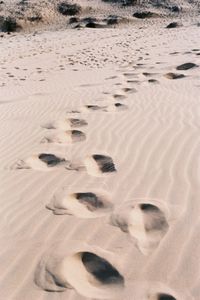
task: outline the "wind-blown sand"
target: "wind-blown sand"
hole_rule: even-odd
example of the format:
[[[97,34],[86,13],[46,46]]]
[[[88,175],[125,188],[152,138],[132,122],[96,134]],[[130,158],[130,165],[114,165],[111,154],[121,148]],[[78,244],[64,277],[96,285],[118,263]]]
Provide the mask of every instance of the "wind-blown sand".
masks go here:
[[[30,34],[11,35],[0,41],[1,53],[0,93],[1,171],[1,237],[0,264],[1,268],[0,299],[17,300],[59,300],[103,299],[126,300],[200,300],[200,176],[199,169],[200,147],[200,73],[200,29],[195,20],[182,20],[182,27],[166,30],[169,20],[142,21],[135,25],[118,28],[73,30],[69,29],[55,32],[42,32],[36,35]],[[185,63],[193,63],[192,68],[177,67]],[[176,79],[168,73],[185,75]]]

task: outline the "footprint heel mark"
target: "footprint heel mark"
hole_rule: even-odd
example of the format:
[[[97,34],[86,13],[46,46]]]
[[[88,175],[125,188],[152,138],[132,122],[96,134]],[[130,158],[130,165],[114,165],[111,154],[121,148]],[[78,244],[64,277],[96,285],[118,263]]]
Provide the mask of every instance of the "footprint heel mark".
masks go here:
[[[112,158],[108,156],[100,154],[93,154],[93,155],[88,157],[84,160],[84,164],[88,173],[89,174],[95,176],[101,176],[107,174],[114,173],[117,171],[114,163]]]
[[[66,190],[62,190],[55,194],[50,203],[45,207],[53,211],[54,215],[62,215],[66,214],[69,215],[73,215],[80,218],[96,218],[104,216],[112,212],[113,208],[112,203],[108,200],[108,196],[101,194],[96,194],[92,192],[82,192],[69,194]]]
[[[70,144],[78,142],[85,141],[86,140],[86,136],[85,133],[79,130],[77,130],[73,129],[75,130],[70,130],[63,132],[58,132],[54,134],[48,135],[42,139],[41,143],[49,143],[66,144]]]
[[[144,255],[148,255],[152,253],[159,245],[159,244],[166,234],[169,228],[169,226],[166,214],[163,209],[156,204],[153,203],[143,202],[128,203],[124,208],[120,207],[117,211],[112,214],[111,219],[111,224],[120,228],[124,232],[128,233],[134,240],[136,246]]]
[[[86,297],[98,299],[111,299],[123,292],[124,286],[124,278],[113,264],[105,257],[90,250],[74,252],[68,255],[65,254],[61,256],[55,255],[44,255],[36,268],[35,277],[35,283],[44,290],[50,292],[64,292],[68,289],[74,289],[79,294]]]
[[[55,258],[47,255],[48,256],[44,256],[38,264],[35,271],[34,277],[34,281],[36,285],[45,291],[50,292],[64,292],[68,287],[68,289],[72,289],[73,288],[60,274],[59,270],[57,270],[57,268],[59,269],[59,259],[56,260]]]

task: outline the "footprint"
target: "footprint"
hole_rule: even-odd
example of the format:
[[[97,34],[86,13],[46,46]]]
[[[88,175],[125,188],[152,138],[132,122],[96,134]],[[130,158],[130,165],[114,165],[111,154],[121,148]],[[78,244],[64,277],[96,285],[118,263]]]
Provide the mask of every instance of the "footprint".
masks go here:
[[[68,118],[70,119],[58,120],[44,125],[41,127],[48,129],[54,129],[69,130],[75,128],[84,127],[82,126],[87,126],[88,124],[84,119],[72,118]]]
[[[176,67],[177,70],[188,70],[192,68],[197,67],[197,65],[193,63],[185,63]]]
[[[138,74],[132,73],[126,73],[122,74],[127,78],[130,78],[137,77]]]
[[[149,255],[158,247],[160,242],[168,231],[169,227],[166,209],[160,207],[159,203],[152,200],[152,203],[148,202],[139,202],[141,201],[130,202],[123,206],[121,206],[113,213],[111,217],[111,221],[112,225],[118,226],[122,231],[127,233],[134,238],[135,243],[139,250],[145,255]]]
[[[24,160],[20,160],[15,164],[14,168],[17,169],[27,169],[46,170],[50,170],[54,167],[63,166],[68,165],[70,162],[54,154],[50,153],[39,153],[41,154],[34,155]]]
[[[44,143],[52,143],[65,144],[69,144],[78,142],[86,140],[86,135],[82,131],[76,130],[67,130],[69,131],[61,132],[57,132],[59,133],[49,135],[43,138],[41,142]]]
[[[125,87],[127,88],[123,88],[123,91],[128,94],[136,93],[138,91],[134,88],[133,88]]]
[[[52,210],[55,215],[62,215],[66,214],[69,215],[73,215],[80,218],[95,218],[104,216],[111,212],[113,208],[113,206],[108,199],[108,197],[104,195],[96,194],[92,192],[83,192],[68,194],[65,190],[61,190],[56,194],[54,196],[50,203],[46,207],[51,210]]]
[[[88,298],[103,299],[110,299],[123,292],[124,284],[124,278],[119,272],[106,258],[96,254],[92,251],[79,251],[74,253],[60,257],[58,255],[45,255],[38,264],[35,274],[35,283],[44,290],[51,292],[63,292],[67,289],[75,289],[79,294]]]
[[[123,100],[127,97],[125,95],[121,94],[115,94],[114,93],[113,98],[119,100]]]
[[[86,111],[86,112],[91,111],[109,112],[112,112],[126,110],[128,108],[127,105],[117,102],[116,103],[106,106],[91,105],[87,105],[84,107],[83,108],[83,112]]]
[[[111,157],[105,155],[97,154],[93,154],[92,156],[88,156],[84,161],[84,164],[87,170],[88,174],[95,176],[101,176],[108,173],[112,173],[117,171],[115,167],[115,165]]]
[[[164,75],[164,77],[166,77],[168,79],[180,79],[185,77],[185,75],[184,74],[172,73],[171,72]]]
[[[106,111],[106,108],[108,107],[104,106],[92,105],[87,105],[85,106],[86,110],[93,111],[100,111],[98,110],[102,111]]]
[[[154,79],[149,79],[148,81],[149,83],[158,84],[160,82],[158,80]]]

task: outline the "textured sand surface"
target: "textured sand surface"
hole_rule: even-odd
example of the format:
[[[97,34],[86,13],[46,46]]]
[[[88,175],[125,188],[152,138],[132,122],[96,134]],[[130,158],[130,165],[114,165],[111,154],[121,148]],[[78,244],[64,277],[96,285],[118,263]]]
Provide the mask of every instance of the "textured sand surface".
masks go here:
[[[0,129],[1,207],[0,264],[1,268],[0,299],[17,300],[77,300],[86,299],[149,300],[161,299],[200,300],[200,174],[199,169],[200,147],[200,44],[200,29],[193,20],[183,22],[183,26],[175,29],[166,29],[167,21],[145,21],[134,27],[113,29],[92,29],[46,32],[36,35],[16,35],[0,41],[1,52],[0,75]],[[196,65],[187,70],[180,70],[179,65],[190,62]],[[185,75],[177,79],[170,79],[169,73]]]

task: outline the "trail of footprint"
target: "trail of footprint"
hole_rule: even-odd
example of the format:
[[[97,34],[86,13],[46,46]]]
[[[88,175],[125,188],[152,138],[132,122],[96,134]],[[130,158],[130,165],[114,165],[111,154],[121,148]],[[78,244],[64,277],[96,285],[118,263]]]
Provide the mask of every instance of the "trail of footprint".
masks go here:
[[[108,196],[102,194],[98,194],[91,192],[81,192],[69,194],[66,190],[62,190],[55,194],[53,198],[50,203],[45,207],[53,211],[54,215],[63,215],[65,214],[69,215],[73,215],[80,218],[94,218],[101,217],[106,215],[112,211],[113,207],[112,203],[108,200]]]
[[[128,109],[127,105],[117,102],[116,103],[109,105],[102,106],[96,105],[86,105],[82,108],[82,112],[116,112],[123,111],[127,109]]]
[[[166,234],[169,228],[168,214],[165,207],[161,207],[160,203],[153,201],[136,201],[134,202],[129,202],[124,206],[119,207],[111,216],[111,224],[119,227],[122,231],[130,234],[134,239],[135,243],[138,248],[144,255],[148,255],[152,253],[159,245],[159,244]]]
[[[48,135],[43,138],[41,142],[44,143],[51,143],[66,144],[70,144],[78,142],[85,141],[86,139],[86,134],[79,130],[69,130],[64,132],[59,132],[51,134]]]
[[[122,293],[124,286],[124,278],[111,262],[109,262],[105,256],[105,251],[101,251],[101,256],[93,251],[85,249],[87,250],[71,251],[71,253],[63,255],[55,254],[45,254],[42,258],[37,267],[35,273],[35,283],[41,288],[46,291],[53,292],[63,292],[67,289],[74,289],[81,295],[87,297],[95,297],[95,299],[103,299],[112,298]]]
[[[89,175],[100,177],[117,171],[114,163],[111,157],[107,156],[108,155],[96,154],[90,155],[85,158],[82,163],[72,162],[56,155],[51,153],[39,153],[28,158],[24,160],[20,160],[14,165],[14,169],[32,169],[44,171],[49,170],[53,170],[54,168],[61,167],[73,171],[81,171],[86,170]]]

